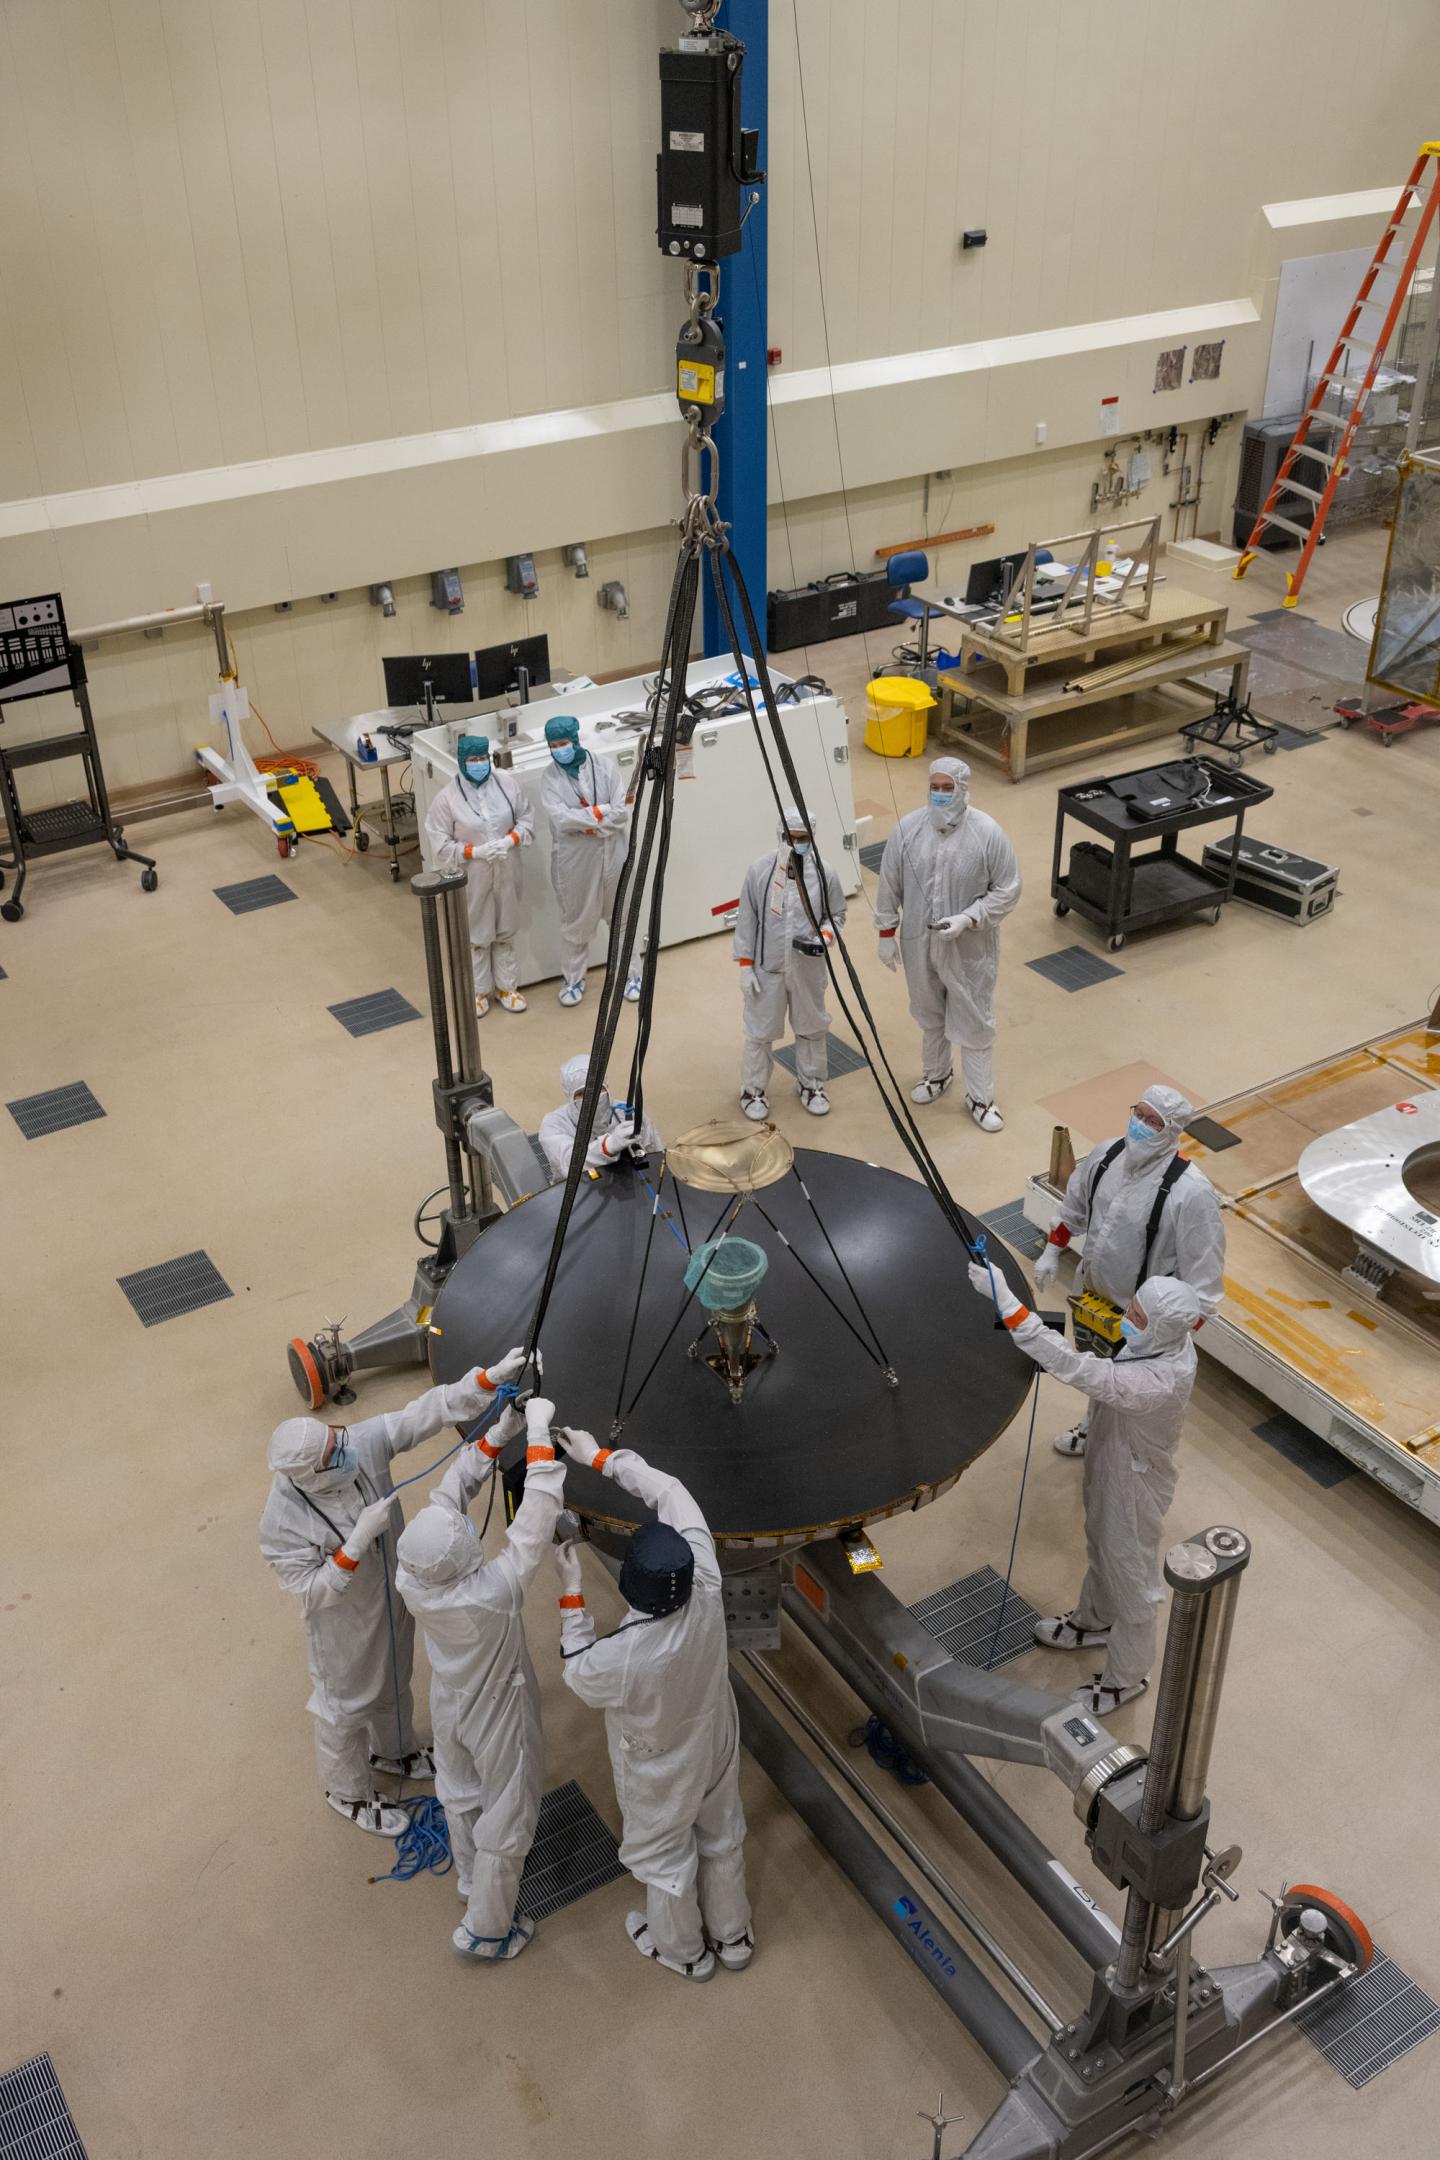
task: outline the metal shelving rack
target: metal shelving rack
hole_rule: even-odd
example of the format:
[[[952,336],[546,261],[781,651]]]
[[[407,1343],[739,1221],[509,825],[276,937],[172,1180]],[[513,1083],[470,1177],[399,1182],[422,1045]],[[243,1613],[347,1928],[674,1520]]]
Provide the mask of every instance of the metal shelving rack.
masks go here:
[[[87,845],[108,844],[117,861],[132,860],[142,865],[141,889],[152,893],[159,883],[154,860],[129,848],[111,810],[88,695],[83,656],[68,640],[61,596],[52,594],[0,604],[0,727],[8,705],[69,689],[81,719],[78,729],[9,746],[0,733],[0,802],[5,818],[7,848],[0,860],[0,890],[12,873],[15,887],[0,909],[0,917],[14,923],[24,916],[22,897],[30,860]],[[25,810],[14,775],[22,768],[65,759],[79,759],[85,770],[86,797],[41,809]]]

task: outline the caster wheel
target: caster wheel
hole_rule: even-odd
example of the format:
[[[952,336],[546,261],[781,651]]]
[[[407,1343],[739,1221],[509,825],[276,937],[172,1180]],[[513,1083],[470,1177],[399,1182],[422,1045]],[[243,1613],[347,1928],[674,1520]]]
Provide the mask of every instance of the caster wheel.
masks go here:
[[[152,868],[147,868],[142,872],[141,881],[142,890],[148,893],[153,892],[158,888],[158,872]]]
[[[325,1379],[311,1345],[300,1338],[292,1338],[287,1346],[287,1356],[291,1378],[302,1400],[311,1412],[317,1412],[324,1408],[326,1397]]]
[[[1123,934],[1118,934],[1109,938],[1108,943],[1108,949],[1112,952],[1118,952],[1125,948],[1127,937]]]
[[[355,845],[357,852],[362,853],[367,852],[370,846],[370,834],[362,827],[357,827],[355,834]]]
[[[1057,918],[1063,918],[1069,915],[1070,910],[1069,903],[1057,899],[1054,904],[1054,913]]]
[[[1387,735],[1382,738],[1382,747],[1387,751],[1393,748],[1395,739],[1393,736]]]
[[[1278,743],[1271,741],[1267,741],[1263,746],[1263,753],[1267,756],[1272,756],[1276,754],[1279,747]]]
[[[399,882],[401,874],[400,866],[393,862],[390,866],[390,873],[391,881],[395,883]]]
[[[277,852],[282,859],[288,859],[296,853],[297,843],[295,839],[290,837],[277,837]]]
[[[10,901],[0,907],[0,917],[9,922],[16,922],[22,919],[24,912],[23,905],[18,901]]]
[[[1290,1939],[1300,1930],[1301,1915],[1307,1911],[1319,1913],[1325,1921],[1323,1941],[1327,1947],[1363,1972],[1373,1960],[1374,1946],[1369,1931],[1354,1911],[1328,1891],[1311,1884],[1290,1884],[1284,1894],[1279,1922],[1281,1938]]]

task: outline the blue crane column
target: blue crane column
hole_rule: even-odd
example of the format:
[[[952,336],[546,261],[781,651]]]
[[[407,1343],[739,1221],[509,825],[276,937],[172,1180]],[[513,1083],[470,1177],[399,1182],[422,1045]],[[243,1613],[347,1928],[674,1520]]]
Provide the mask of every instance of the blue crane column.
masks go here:
[[[731,541],[764,634],[767,576],[767,481],[768,183],[746,189],[741,211],[746,212],[740,252],[723,260],[720,315],[726,347],[726,409],[714,432],[720,459],[719,516],[731,526]],[[745,43],[741,124],[759,131],[758,164],[763,172],[768,166],[768,0],[724,0],[717,24]],[[706,656],[728,652],[729,647],[709,581],[704,586],[703,639]],[[757,193],[759,200],[749,208],[749,195]]]

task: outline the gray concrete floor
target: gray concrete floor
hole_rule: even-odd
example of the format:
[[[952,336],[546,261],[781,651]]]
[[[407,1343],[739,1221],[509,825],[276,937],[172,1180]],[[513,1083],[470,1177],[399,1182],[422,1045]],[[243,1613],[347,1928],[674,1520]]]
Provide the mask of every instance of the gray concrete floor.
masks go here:
[[[85,1079],[107,1117],[35,1142],[0,1114],[6,1544],[0,1627],[6,1817],[0,2067],[51,2050],[93,2160],[239,2160],[306,2147],[632,2159],[688,2148],[720,2160],[774,2151],[860,2160],[922,2160],[937,2092],[964,2118],[945,2146],[954,2154],[999,2098],[997,2078],[753,1765],[744,1774],[760,1953],[750,1971],[697,1991],[641,1965],[621,1931],[630,1891],[622,1882],[556,1916],[513,1969],[461,1969],[447,1946],[458,1908],[452,1881],[369,1886],[385,1852],[322,1808],[313,1778],[299,1621],[255,1549],[268,1427],[293,1409],[283,1344],[333,1315],[359,1326],[404,1295],[413,1259],[410,1214],[441,1174],[423,1025],[351,1042],[324,1008],[392,984],[425,1005],[415,905],[373,855],[347,862],[318,844],[283,866],[253,819],[174,817],[133,832],[162,864],[154,897],[88,850],[39,867],[25,921],[0,938],[0,1101]],[[1328,1884],[1362,1912],[1385,1950],[1439,1993],[1433,1815],[1439,1727],[1433,1671],[1435,1532],[1360,1476],[1325,1491],[1252,1435],[1268,1407],[1202,1360],[1172,1528],[1234,1520],[1254,1537],[1212,1782],[1217,1835],[1245,1846],[1241,1899],[1205,1931],[1212,1961],[1254,1955],[1267,1918],[1257,1891],[1300,1876]],[[974,796],[1013,833],[1029,884],[1004,937],[997,1065],[1006,1132],[981,1137],[953,1095],[928,1115],[937,1158],[971,1208],[1012,1200],[1047,1158],[1053,1117],[1040,1098],[1144,1058],[1213,1099],[1424,1010],[1436,975],[1440,734],[1418,732],[1390,753],[1354,734],[1268,761],[1261,835],[1341,864],[1344,897],[1331,920],[1301,932],[1249,911],[1135,941],[1118,980],[1069,996],[1022,964],[1089,933],[1053,919],[1047,890],[1056,774],[1014,787],[982,768]],[[1440,2048],[1433,2041],[1357,2096],[1294,2034],[1260,2054],[1176,2121],[1171,2149],[1216,2160],[1303,2149],[1311,2157],[1432,2154]],[[740,1014],[724,939],[664,954],[652,1105],[664,1131],[731,1109]],[[906,1599],[1007,1554],[1024,1439],[1013,1429],[940,1505],[879,1531],[889,1582]],[[1071,1403],[1047,1383],[1015,1574],[1041,1610],[1069,1601],[1080,1573],[1079,1473],[1047,1447]],[[1081,1975],[928,1794],[879,1783],[1056,1994],[1078,2003]],[[532,1128],[588,1029],[541,988],[525,1018],[489,1017],[482,1037],[501,1100]],[[561,1687],[545,1590],[530,1627],[544,1688],[552,1783],[573,1776],[615,1818],[600,1728]],[[895,766],[862,750],[864,655],[833,645],[810,655],[851,705],[856,788],[878,839],[923,790],[924,761]],[[200,1247],[212,1255],[234,1298],[146,1332],[116,1290],[117,1276]],[[777,1087],[776,1116],[798,1138],[892,1164],[897,1151],[863,1075],[836,1082],[832,1120],[818,1130]],[[1353,534],[1316,558],[1306,610],[1327,623],[1378,583],[1382,535]],[[1066,1795],[1027,1772],[996,1779],[1081,1877],[1092,1880]],[[901,1071],[917,1050],[900,986],[876,966],[862,898],[852,908],[853,945]],[[211,888],[280,867],[300,903],[235,920]],[[855,1723],[855,1705],[794,1645],[783,1656],[833,1733]],[[1063,1657],[1036,1652],[1014,1669],[1043,1686],[1077,1678]],[[1256,610],[1279,602],[1261,564],[1230,596]],[[365,1388],[364,1412],[403,1399],[395,1384]],[[1143,1739],[1145,1700],[1113,1721]]]

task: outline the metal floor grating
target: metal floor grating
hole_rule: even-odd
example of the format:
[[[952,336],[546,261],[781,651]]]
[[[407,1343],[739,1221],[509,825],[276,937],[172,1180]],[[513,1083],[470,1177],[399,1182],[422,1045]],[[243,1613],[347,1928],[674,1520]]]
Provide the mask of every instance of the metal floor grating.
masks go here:
[[[886,845],[886,841],[877,841],[862,846],[859,851],[859,859],[863,868],[872,872],[878,872],[880,867]]]
[[[357,1038],[411,1021],[419,1020],[421,1016],[417,1009],[395,989],[391,988],[341,1002],[326,1008],[353,1037]]]
[[[981,1220],[1012,1249],[1030,1259],[1038,1258],[1046,1242],[1045,1234],[1025,1216],[1023,1199],[1019,1199],[983,1213]]]
[[[230,1298],[233,1294],[204,1251],[198,1251],[117,1279],[119,1286],[144,1326],[148,1327]]]
[[[1070,993],[1123,974],[1124,970],[1078,944],[1027,962],[1029,968]]]
[[[271,874],[214,889],[215,894],[233,914],[240,915],[296,899],[298,895],[276,875]]]
[[[5,1105],[28,1140],[106,1117],[106,1113],[86,1083],[74,1083],[10,1102]]]
[[[1241,1144],[1241,1136],[1225,1127],[1217,1121],[1202,1115],[1195,1115],[1184,1128],[1185,1132],[1213,1152],[1221,1152],[1231,1147]]]
[[[86,2151],[71,2115],[49,2054],[42,2054],[0,2076],[0,2160],[87,2160]]]
[[[1252,1428],[1256,1436],[1301,1470],[1316,1483],[1327,1489],[1355,1474],[1355,1465],[1288,1414],[1280,1412]]]
[[[986,1666],[1003,1595],[1004,1615],[991,1663],[996,1667],[1035,1647],[1032,1628],[1038,1615],[1033,1607],[1012,1587],[1006,1597],[1004,1581],[987,1565],[922,1599],[908,1608],[915,1619],[958,1662],[978,1668]]]
[[[1357,2091],[1440,2028],[1440,2005],[1378,1949],[1368,1970],[1328,2000],[1296,2018],[1296,2024],[1326,2060]]]
[[[865,1068],[866,1060],[851,1044],[832,1034],[829,1039],[828,1056],[828,1076],[831,1081]],[[795,1045],[789,1042],[775,1052],[776,1062],[795,1075]]]
[[[517,1901],[517,1912],[538,1921],[627,1873],[619,1862],[617,1841],[576,1782],[572,1781],[543,1795],[535,1835],[524,1869]]]

